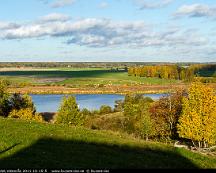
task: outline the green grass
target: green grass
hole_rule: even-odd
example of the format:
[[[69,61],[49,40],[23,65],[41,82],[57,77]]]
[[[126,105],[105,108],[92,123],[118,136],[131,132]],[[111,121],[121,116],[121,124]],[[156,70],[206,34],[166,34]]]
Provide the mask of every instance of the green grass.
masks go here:
[[[35,81],[34,78],[28,77],[23,77],[9,76],[2,76],[4,77],[0,76],[0,80],[7,80],[11,83],[15,83],[19,84],[22,83],[28,83],[29,84],[34,82]]]
[[[114,72],[110,70],[91,70],[85,69],[79,71],[75,70],[71,71],[67,70],[59,70],[35,71],[10,71],[0,72],[0,76],[5,77],[9,80],[11,80],[17,82],[24,81],[22,80],[30,81],[35,84],[44,84],[36,81],[38,80],[46,78],[63,78],[63,80],[58,82],[44,82],[44,83],[49,84],[70,84],[75,85],[73,84],[84,86],[84,85],[105,84],[121,85],[122,84],[134,85],[135,84],[157,84],[162,85],[172,83],[176,83],[180,81],[175,80],[171,80],[155,78],[145,78],[130,76],[128,76],[127,72],[122,71]]]
[[[71,127],[49,124],[45,124],[20,120],[8,119],[0,118],[0,134],[1,138],[0,143],[0,168],[62,168],[69,169],[76,168],[85,169],[126,168],[136,168],[134,169],[143,168],[216,168],[216,158],[205,156],[182,149],[176,149],[171,146],[160,143],[147,142],[133,138],[124,134],[116,133],[108,131],[94,131],[79,127]]]

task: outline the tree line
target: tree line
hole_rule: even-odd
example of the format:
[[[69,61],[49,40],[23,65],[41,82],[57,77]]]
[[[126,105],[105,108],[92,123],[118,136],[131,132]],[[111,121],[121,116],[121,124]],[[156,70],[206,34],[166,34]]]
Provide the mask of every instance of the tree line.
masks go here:
[[[172,79],[181,80],[192,81],[194,77],[203,76],[209,76],[209,75],[213,76],[216,71],[216,64],[194,64],[187,67],[175,65],[157,65],[143,66],[139,66],[129,67],[128,70],[128,74],[129,76],[148,77],[155,77],[165,79]]]

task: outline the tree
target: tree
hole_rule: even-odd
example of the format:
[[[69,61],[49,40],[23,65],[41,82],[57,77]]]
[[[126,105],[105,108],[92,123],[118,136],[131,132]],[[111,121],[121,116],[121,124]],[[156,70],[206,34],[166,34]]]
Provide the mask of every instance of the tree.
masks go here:
[[[208,146],[208,144],[214,144],[216,141],[216,97],[213,89],[208,87],[204,85],[199,82],[193,82],[189,89],[188,97],[184,97],[183,102],[183,111],[179,119],[179,121],[178,126],[177,126],[180,137],[185,138],[192,140],[194,146],[198,146],[199,148]]]
[[[14,93],[9,100],[11,108],[11,112],[9,113],[9,117],[12,118],[18,118],[28,120],[35,120],[41,122],[43,122],[43,120],[42,116],[38,113],[36,113],[36,109],[33,102],[31,97],[30,96],[26,94],[22,95],[17,93]]]
[[[76,100],[74,96],[69,96],[68,98],[66,97],[63,98],[61,105],[57,113],[56,123],[60,124],[61,123],[65,124],[78,125],[82,125],[84,120],[84,116],[80,113],[80,111],[76,102]]]
[[[181,72],[181,68],[179,66],[175,65],[156,65],[152,66],[142,66],[130,67],[128,70],[128,75],[130,76],[135,75],[133,76],[148,77],[157,77],[165,79],[177,79],[181,78],[179,77]],[[192,72],[194,72],[193,70]]]
[[[18,110],[22,109],[26,109],[27,108],[31,109],[33,113],[36,113],[36,109],[32,100],[32,98],[28,95],[27,94],[23,95],[16,93],[14,93],[10,99],[11,108],[14,109]]]
[[[125,98],[123,106],[124,111],[123,111],[125,116],[129,117],[133,117],[133,116],[138,114],[138,104],[139,100],[138,96],[130,94],[127,94],[125,97]]]
[[[153,101],[152,99],[148,97],[144,97],[143,95],[138,94],[134,95],[130,94],[125,96],[124,105],[125,126],[125,130],[129,133],[133,133],[145,138],[147,141],[149,137],[149,136],[153,134],[152,125],[153,125],[150,117],[149,110],[150,105]]]
[[[5,81],[3,80],[1,80],[0,83],[0,116],[8,117],[6,116],[8,116],[10,111],[11,111],[11,108],[9,100],[9,93],[7,91],[7,85]]]
[[[151,100],[147,97],[144,98],[139,101],[140,113],[140,119],[141,120],[137,121],[138,125],[138,132],[142,138],[146,139],[147,140],[148,140],[150,136],[154,135],[153,122],[151,119],[149,110],[150,106],[150,105],[153,101]]]
[[[177,123],[182,110],[182,100],[184,92],[183,90],[177,90],[176,92],[168,95],[161,98],[153,104],[150,110],[152,119],[153,119],[156,125],[155,126],[155,131],[156,131],[159,138],[167,138],[167,137],[175,139],[176,138],[178,138],[177,129]]]

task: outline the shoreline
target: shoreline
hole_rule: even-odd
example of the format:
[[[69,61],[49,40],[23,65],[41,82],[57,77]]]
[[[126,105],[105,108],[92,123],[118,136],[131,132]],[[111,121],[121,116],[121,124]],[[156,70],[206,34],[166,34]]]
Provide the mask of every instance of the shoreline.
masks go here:
[[[23,94],[38,95],[62,95],[66,94],[64,95],[71,94],[77,94],[81,95],[84,94],[82,95],[92,94],[97,95],[98,93],[98,95],[102,94],[113,95],[111,94],[125,95],[129,93],[140,94],[165,94],[169,92],[170,91],[164,91],[158,92],[154,91],[151,91],[147,92],[39,92],[41,93],[35,92],[17,92]],[[16,93],[14,92],[8,92],[11,94]]]
[[[110,87],[92,88],[83,88],[85,87],[79,88],[71,88],[60,86],[46,86],[40,87],[42,86],[26,87],[19,88],[15,87],[10,87],[8,90],[9,93],[31,94],[38,95],[45,95],[54,94],[58,95],[65,94],[114,94],[125,95],[129,93],[144,94],[161,94],[170,92],[177,89],[183,88],[187,88],[187,85],[141,85],[137,85],[135,86],[114,86]]]

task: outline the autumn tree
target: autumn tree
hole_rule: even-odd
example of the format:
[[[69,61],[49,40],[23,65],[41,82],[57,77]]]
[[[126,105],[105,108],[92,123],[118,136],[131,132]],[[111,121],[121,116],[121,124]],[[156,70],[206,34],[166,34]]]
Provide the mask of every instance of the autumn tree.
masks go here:
[[[130,76],[135,75],[133,76],[146,77],[156,77],[166,79],[179,79],[180,68],[176,65],[154,65],[150,66],[142,66],[130,67],[128,70],[128,75]]]
[[[158,101],[155,102],[150,109],[151,115],[151,117],[156,125],[154,126],[155,128],[156,134],[157,134],[159,138],[168,138],[166,137],[172,138],[174,139],[178,137],[177,130],[177,123],[182,110],[182,100],[184,92],[183,90],[178,90],[174,93],[170,94],[166,96],[161,97]]]
[[[11,108],[11,112],[10,112],[8,117],[13,118],[18,118],[28,120],[35,120],[41,122],[43,122],[43,118],[40,113],[36,113],[36,109],[31,97],[30,96],[26,94],[22,95],[17,93],[14,93],[10,98],[9,100]]]
[[[130,76],[134,75],[134,67],[129,67],[128,70],[128,75]]]
[[[189,97],[184,97],[183,102],[183,111],[179,119],[179,123],[177,127],[180,137],[185,138],[192,140],[194,146],[198,146],[199,148],[203,147],[207,147],[210,144],[214,144],[216,141],[216,97],[213,89],[202,84],[198,82],[193,82],[189,89],[188,96]]]

